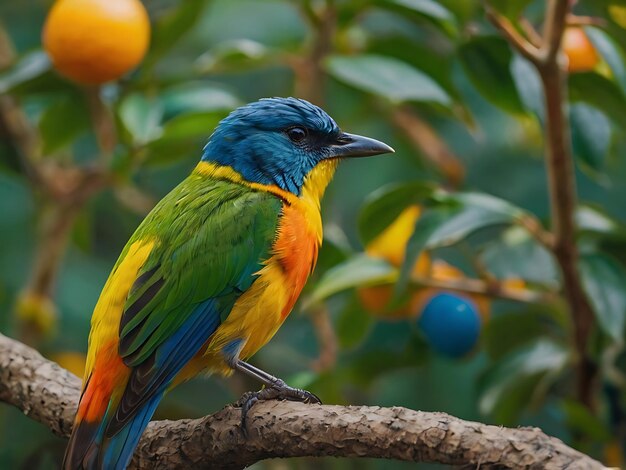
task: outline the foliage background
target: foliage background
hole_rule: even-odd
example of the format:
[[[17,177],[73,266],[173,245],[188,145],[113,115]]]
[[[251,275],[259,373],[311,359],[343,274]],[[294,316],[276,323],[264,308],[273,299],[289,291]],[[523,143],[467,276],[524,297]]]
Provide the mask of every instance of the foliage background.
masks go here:
[[[346,130],[376,137],[395,147],[397,154],[343,163],[323,202],[326,243],[311,289],[331,266],[364,249],[357,214],[376,190],[390,183],[415,182],[486,193],[506,200],[547,222],[549,215],[537,81],[528,65],[513,53],[486,20],[480,3],[472,0],[295,2],[273,0],[145,1],[154,25],[152,48],[143,65],[129,77],[101,89],[104,100],[114,108],[120,141],[108,166],[115,182],[91,198],[78,214],[53,292],[58,316],[53,328],[36,337],[37,346],[46,356],[85,351],[91,312],[113,263],[147,208],[187,175],[199,158],[201,147],[219,119],[235,106],[263,97],[298,95],[318,101]],[[253,360],[293,385],[306,387],[328,403],[399,405],[415,409],[447,412],[462,418],[506,425],[535,425],[602,460],[614,457],[624,425],[624,318],[626,307],[624,266],[626,177],[624,126],[626,109],[625,33],[609,0],[579,2],[575,11],[605,17],[605,27],[587,30],[604,59],[597,71],[571,77],[574,146],[580,199],[591,205],[581,216],[580,246],[592,254],[609,253],[593,276],[610,290],[594,291],[610,312],[610,329],[594,331],[593,355],[602,365],[594,413],[587,411],[572,394],[572,349],[568,342],[569,318],[560,302],[533,304],[493,299],[492,317],[483,330],[480,346],[466,358],[450,359],[433,354],[425,343],[414,320],[391,322],[374,319],[357,306],[352,289],[331,297],[326,304],[339,345],[338,355],[320,371],[318,334],[309,310],[297,309],[272,341]],[[82,90],[55,75],[41,50],[40,33],[50,1],[15,2],[0,0],[0,21],[14,45],[18,58],[0,76],[0,94],[18,98],[20,107],[41,134],[43,158],[69,166],[90,165],[99,151]],[[14,144],[0,128],[0,331],[16,336],[24,333],[14,313],[16,301],[29,279],[36,252],[38,223],[51,208],[25,175]],[[530,289],[544,293],[558,290],[559,280],[551,257],[529,238],[499,226],[480,231],[452,247],[438,248],[434,256],[448,260],[474,278],[477,258],[497,277],[524,277]],[[65,444],[17,411],[0,406],[0,468],[55,468]],[[202,416],[218,409],[257,385],[237,377],[227,380],[203,377],[178,388],[165,399],[156,416],[171,418]],[[448,146],[451,164],[438,165],[398,124],[399,108],[432,127],[437,142]],[[327,468],[399,468],[399,463],[326,460]],[[543,2],[509,1],[511,11],[523,7],[531,21],[540,22]],[[258,463],[259,468],[318,468],[319,460]],[[330,31],[318,30],[312,18],[327,7],[336,12]],[[403,61],[403,66],[381,62],[380,56]],[[319,57],[320,36],[329,40]],[[397,212],[408,201],[397,201]]]

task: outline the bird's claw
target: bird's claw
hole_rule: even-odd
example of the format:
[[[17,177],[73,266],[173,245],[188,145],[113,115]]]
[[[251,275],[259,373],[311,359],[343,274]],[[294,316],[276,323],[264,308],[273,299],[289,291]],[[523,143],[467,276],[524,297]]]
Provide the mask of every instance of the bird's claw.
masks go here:
[[[252,406],[259,401],[274,400],[284,400],[300,402],[307,404],[322,404],[321,400],[314,394],[308,391],[291,387],[281,380],[277,380],[274,384],[255,392],[247,392],[236,402],[235,406],[240,407],[242,411],[241,420],[241,430],[247,438],[247,415]]]

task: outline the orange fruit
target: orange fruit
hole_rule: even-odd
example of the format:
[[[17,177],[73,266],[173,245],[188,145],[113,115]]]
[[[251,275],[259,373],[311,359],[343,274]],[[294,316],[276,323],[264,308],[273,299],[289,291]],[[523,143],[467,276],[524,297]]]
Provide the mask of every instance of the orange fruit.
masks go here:
[[[572,27],[565,28],[563,39],[562,47],[568,59],[568,72],[581,72],[593,70],[599,61],[599,57],[595,48],[585,32],[581,27]]]
[[[101,84],[118,78],[139,64],[147,51],[150,35],[150,25],[148,15],[142,3],[138,0],[57,0],[52,7],[46,19],[43,31],[43,46],[50,56],[55,68],[63,75],[81,84]]]

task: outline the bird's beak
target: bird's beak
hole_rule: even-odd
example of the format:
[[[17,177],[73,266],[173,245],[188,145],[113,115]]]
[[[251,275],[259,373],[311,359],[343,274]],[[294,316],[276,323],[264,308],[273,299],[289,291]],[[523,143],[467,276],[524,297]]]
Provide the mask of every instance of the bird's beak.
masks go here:
[[[384,143],[374,139],[358,135],[346,133],[342,133],[330,147],[330,158],[363,157],[395,152],[393,148]]]

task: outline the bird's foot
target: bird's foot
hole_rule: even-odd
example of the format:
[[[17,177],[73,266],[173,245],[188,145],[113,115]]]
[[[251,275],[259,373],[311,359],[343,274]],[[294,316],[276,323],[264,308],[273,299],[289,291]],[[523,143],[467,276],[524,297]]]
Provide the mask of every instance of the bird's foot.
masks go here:
[[[247,392],[234,404],[242,409],[241,422],[241,428],[244,434],[247,438],[247,415],[252,406],[259,401],[274,400],[284,400],[300,402],[308,404],[321,404],[321,400],[314,394],[308,391],[291,387],[282,380],[278,379],[271,385],[255,392]]]

